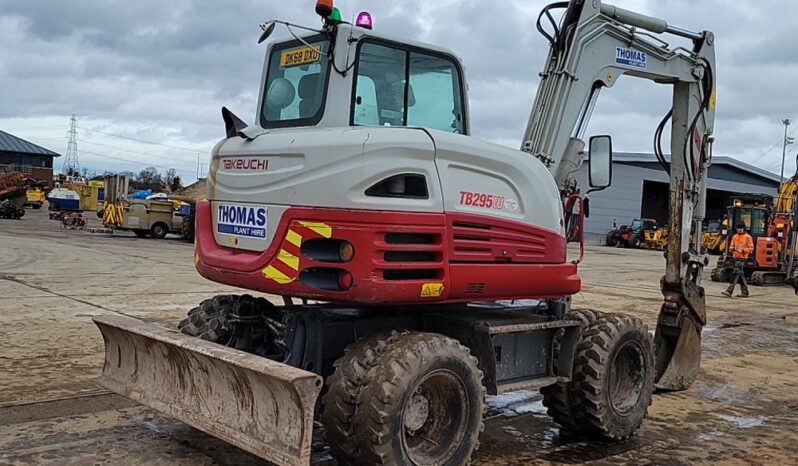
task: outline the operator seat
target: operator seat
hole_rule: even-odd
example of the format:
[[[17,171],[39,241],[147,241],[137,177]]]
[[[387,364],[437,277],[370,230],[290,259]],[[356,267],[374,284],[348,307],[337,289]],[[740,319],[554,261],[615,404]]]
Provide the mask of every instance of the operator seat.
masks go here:
[[[301,100],[300,100],[298,109],[300,118],[310,118],[316,113],[320,96],[318,90],[319,77],[320,73],[315,73],[302,76],[299,81],[298,86],[298,95]]]

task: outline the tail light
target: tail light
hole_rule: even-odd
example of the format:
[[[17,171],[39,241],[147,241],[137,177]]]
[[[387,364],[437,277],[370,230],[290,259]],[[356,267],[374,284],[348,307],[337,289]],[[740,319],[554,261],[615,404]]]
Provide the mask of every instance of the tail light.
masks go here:
[[[349,290],[354,285],[354,277],[347,271],[339,268],[317,267],[302,270],[299,277],[300,282],[310,287],[326,291],[338,291],[340,292]]]
[[[338,287],[339,291],[345,291],[349,290],[352,286],[354,281],[353,277],[349,272],[345,271],[340,271],[338,277]]]

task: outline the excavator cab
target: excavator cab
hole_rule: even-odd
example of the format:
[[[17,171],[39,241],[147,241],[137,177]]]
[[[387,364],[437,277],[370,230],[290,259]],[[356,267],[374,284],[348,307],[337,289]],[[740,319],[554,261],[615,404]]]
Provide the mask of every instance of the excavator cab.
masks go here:
[[[466,136],[469,132],[466,89],[460,60],[448,50],[427,45],[397,40],[369,29],[344,23],[339,23],[323,33],[273,44],[268,51],[264,72],[264,80],[258,124],[263,129],[311,126],[400,126],[423,127]]]

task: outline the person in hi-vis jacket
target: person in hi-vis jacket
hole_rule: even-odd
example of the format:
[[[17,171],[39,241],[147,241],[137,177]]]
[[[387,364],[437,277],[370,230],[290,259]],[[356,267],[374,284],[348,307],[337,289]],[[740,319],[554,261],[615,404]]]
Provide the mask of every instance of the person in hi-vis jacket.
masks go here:
[[[736,285],[739,280],[741,287],[741,293],[738,297],[749,297],[749,292],[744,273],[744,265],[754,248],[752,237],[746,232],[744,222],[739,222],[736,226],[737,233],[732,238],[727,252],[732,254],[734,265],[733,274],[728,289],[722,292],[725,296],[732,297]]]

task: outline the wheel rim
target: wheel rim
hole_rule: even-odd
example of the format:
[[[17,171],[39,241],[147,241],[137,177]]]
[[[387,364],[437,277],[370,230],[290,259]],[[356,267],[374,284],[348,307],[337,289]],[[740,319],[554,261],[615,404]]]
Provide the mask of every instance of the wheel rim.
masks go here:
[[[415,385],[411,395],[407,397],[402,409],[402,445],[408,458],[416,465],[441,465],[450,460],[456,452],[464,440],[469,417],[468,408],[468,393],[462,379],[455,373],[449,370],[440,369],[429,373]]]
[[[643,351],[638,342],[628,341],[617,351],[610,367],[609,382],[609,399],[612,409],[618,414],[622,416],[629,414],[638,403],[644,392],[645,374],[647,369]]]

